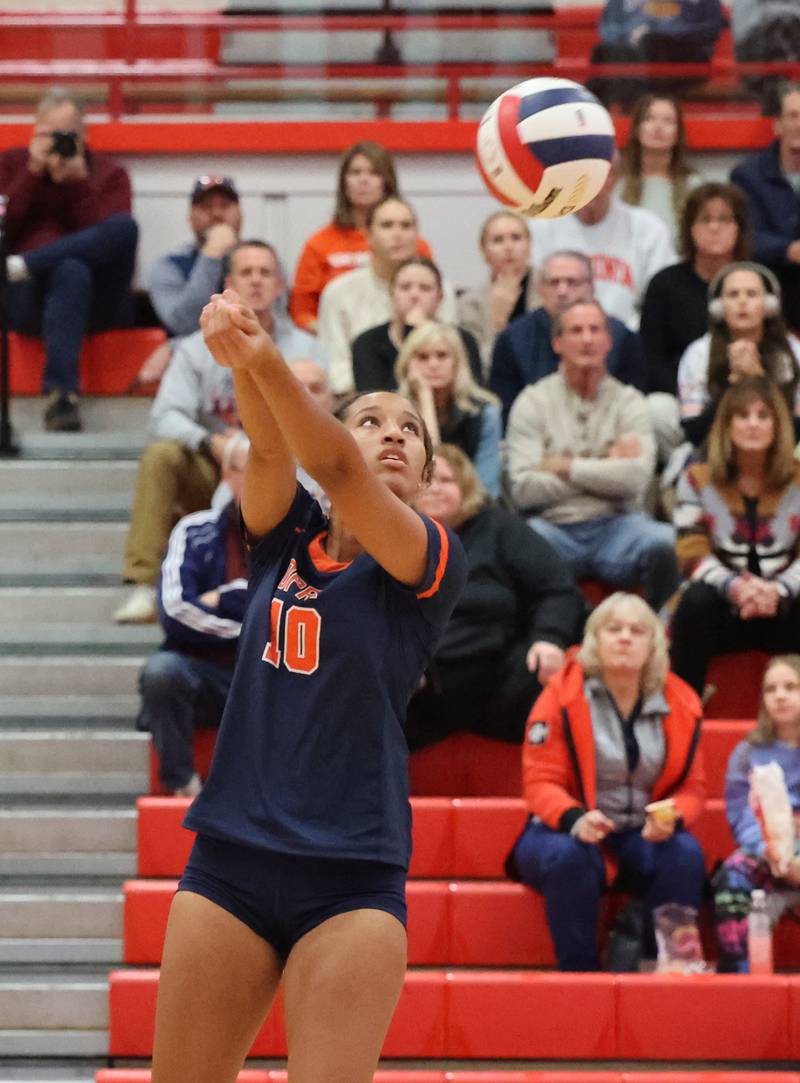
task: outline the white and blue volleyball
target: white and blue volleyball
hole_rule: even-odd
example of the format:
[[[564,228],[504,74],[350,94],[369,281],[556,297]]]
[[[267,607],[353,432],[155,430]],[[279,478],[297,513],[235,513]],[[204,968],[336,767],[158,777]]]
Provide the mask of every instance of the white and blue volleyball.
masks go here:
[[[530,217],[553,218],[573,213],[594,198],[606,181],[615,149],[613,122],[607,110],[586,88],[570,80],[542,77],[524,81],[504,92],[488,108],[479,125],[476,152],[480,172],[489,191],[501,202]]]

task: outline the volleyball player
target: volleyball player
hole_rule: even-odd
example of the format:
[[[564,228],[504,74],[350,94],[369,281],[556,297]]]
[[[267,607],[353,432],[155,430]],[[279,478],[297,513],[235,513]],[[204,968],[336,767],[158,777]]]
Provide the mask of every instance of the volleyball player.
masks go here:
[[[314,404],[253,315],[227,290],[204,309],[201,328],[217,361],[233,369],[238,410],[251,443],[241,510],[251,550],[250,592],[234,676],[209,780],[185,820],[199,834],[171,909],[161,971],[153,1065],[153,1083],[233,1083],[283,978],[290,1083],[366,1083],[371,1080],[403,981],[406,963],[405,878],[410,852],[410,815],[403,722],[405,708],[464,584],[465,559],[459,543],[446,529],[407,506],[430,475],[433,448],[420,417],[404,398],[384,391],[361,396],[350,405],[341,423]],[[296,459],[332,500],[329,520],[295,478]]]

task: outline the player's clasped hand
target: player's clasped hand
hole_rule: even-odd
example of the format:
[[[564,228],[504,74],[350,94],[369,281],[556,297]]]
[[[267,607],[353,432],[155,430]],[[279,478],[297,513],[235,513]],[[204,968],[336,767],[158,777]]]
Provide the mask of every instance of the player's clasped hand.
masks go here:
[[[268,358],[271,345],[271,340],[250,308],[244,305],[235,291],[226,289],[222,294],[214,294],[201,313],[200,324],[206,344],[217,362],[224,367],[252,369],[259,367]]]

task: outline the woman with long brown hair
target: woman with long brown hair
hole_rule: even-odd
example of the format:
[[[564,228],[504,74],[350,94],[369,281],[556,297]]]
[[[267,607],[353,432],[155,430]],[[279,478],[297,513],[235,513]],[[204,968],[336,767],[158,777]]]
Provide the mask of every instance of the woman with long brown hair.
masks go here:
[[[646,94],[637,101],[633,109],[631,130],[623,156],[617,191],[624,202],[643,207],[658,215],[669,229],[674,239],[677,235],[684,203],[691,188],[701,183],[702,177],[687,163],[687,141],[681,105],[676,98],[661,94]]]
[[[800,464],[794,458],[794,432],[784,397],[773,381],[763,376],[739,381],[724,394],[709,436],[707,462],[691,464],[679,479],[674,517],[678,561],[687,582],[671,624],[673,670],[702,694],[710,659],[717,654],[752,648],[776,652],[796,649],[800,643]]]
[[[776,276],[763,265],[744,261],[728,265],[713,278],[708,291],[709,331],[686,348],[677,370],[680,419],[686,438],[697,447],[701,445],[708,435],[721,397],[730,386],[749,376],[765,375],[781,388],[791,413],[800,418],[800,341],[787,330],[781,314],[781,290]]]
[[[393,157],[383,146],[370,140],[363,140],[353,145],[344,153],[339,166],[334,214],[331,222],[308,238],[299,257],[289,304],[290,315],[297,325],[306,330],[315,331],[320,296],[325,286],[338,275],[365,265],[370,261],[366,232],[367,221],[371,210],[388,197],[400,195]],[[431,250],[425,241],[420,238],[418,248],[420,255],[432,258]]]

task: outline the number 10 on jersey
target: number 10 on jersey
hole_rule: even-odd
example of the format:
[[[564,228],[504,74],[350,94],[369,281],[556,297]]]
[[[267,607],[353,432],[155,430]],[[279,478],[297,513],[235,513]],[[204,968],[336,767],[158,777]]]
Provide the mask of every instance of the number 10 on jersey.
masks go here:
[[[274,598],[271,603],[269,638],[261,659],[278,669],[283,666],[292,673],[309,675],[317,670],[319,663],[319,649],[321,626],[321,616],[314,608],[292,605],[286,609],[284,600]]]

